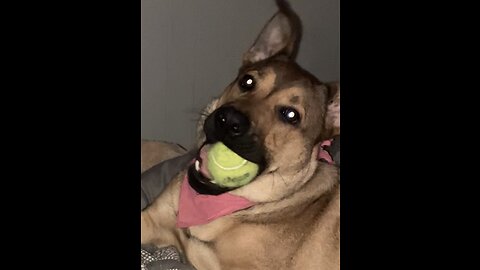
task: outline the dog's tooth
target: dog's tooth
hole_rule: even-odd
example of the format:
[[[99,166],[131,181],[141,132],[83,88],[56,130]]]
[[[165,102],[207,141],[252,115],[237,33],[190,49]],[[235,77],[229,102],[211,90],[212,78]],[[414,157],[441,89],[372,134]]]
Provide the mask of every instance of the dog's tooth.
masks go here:
[[[195,167],[196,171],[200,171],[200,164],[199,160],[196,160],[195,163]]]

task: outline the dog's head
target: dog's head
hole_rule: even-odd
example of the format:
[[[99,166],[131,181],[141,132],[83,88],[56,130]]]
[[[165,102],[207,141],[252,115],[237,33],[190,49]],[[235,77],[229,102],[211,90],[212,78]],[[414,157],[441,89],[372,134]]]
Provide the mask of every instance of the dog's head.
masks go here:
[[[244,55],[242,65],[235,80],[227,86],[223,93],[207,107],[206,117],[200,121],[201,126],[200,149],[219,140],[243,158],[260,165],[260,174],[253,182],[242,188],[246,188],[262,177],[264,182],[269,181],[266,176],[275,176],[287,186],[295,184],[287,181],[299,181],[294,175],[303,174],[316,154],[316,146],[324,140],[329,139],[339,134],[339,102],[340,96],[338,84],[324,84],[313,75],[302,68],[294,61],[300,37],[300,22],[296,14],[282,1],[278,1],[280,9],[267,23],[251,47]],[[230,190],[215,185],[199,172],[193,175],[193,185],[200,193],[217,194]]]

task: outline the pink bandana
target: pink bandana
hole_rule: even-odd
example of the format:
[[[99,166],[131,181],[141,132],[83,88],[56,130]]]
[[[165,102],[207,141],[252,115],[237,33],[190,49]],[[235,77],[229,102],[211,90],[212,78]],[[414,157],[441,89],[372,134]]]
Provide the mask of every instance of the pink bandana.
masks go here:
[[[226,193],[218,195],[211,195],[199,194],[190,186],[187,174],[183,181],[180,192],[178,216],[176,226],[180,228],[183,228],[207,223],[219,217],[227,215],[239,210],[247,208],[253,205],[254,203],[242,197]]]
[[[180,191],[178,215],[177,218],[176,227],[183,228],[209,223],[215,219],[252,206],[254,203],[245,198],[228,193],[224,193],[219,195],[210,195],[200,194],[197,192],[190,186],[187,175],[185,175]],[[330,146],[332,140],[328,140],[321,143],[318,155],[319,160],[325,160],[328,164],[333,164],[334,162],[330,155],[323,147]]]
[[[333,140],[325,140],[320,144],[320,148],[319,150],[317,159],[319,160],[323,160],[330,164],[335,164],[330,154],[325,149],[325,147],[329,147],[331,145],[332,141]]]

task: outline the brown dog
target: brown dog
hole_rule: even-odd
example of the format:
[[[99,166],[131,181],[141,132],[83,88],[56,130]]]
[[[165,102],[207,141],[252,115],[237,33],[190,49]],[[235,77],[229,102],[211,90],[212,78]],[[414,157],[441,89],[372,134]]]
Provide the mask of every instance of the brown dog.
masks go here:
[[[284,1],[277,1],[280,10],[266,25],[251,48],[245,54],[237,78],[227,87],[221,96],[209,105],[205,119],[200,120],[201,126],[200,146],[198,161],[202,163],[201,154],[212,143],[220,141],[241,156],[260,165],[262,171],[251,183],[235,189],[227,189],[216,186],[192,164],[177,176],[151,206],[141,213],[141,239],[143,244],[153,243],[159,246],[174,245],[185,254],[191,264],[198,270],[235,269],[339,269],[339,228],[340,224],[339,197],[339,172],[336,166],[318,161],[319,143],[339,134],[339,108],[340,92],[337,84],[324,84],[295,63],[294,58],[299,40],[299,19]],[[179,195],[186,181],[197,193],[210,196],[233,195],[247,199],[253,205],[201,224],[179,228],[176,223],[179,212]]]

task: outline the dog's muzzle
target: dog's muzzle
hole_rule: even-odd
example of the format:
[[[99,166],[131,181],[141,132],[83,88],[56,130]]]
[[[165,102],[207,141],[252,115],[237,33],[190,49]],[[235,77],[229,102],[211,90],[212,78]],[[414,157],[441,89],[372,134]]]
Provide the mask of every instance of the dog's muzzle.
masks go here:
[[[210,114],[206,119],[203,126],[206,137],[206,141],[200,148],[194,164],[191,165],[188,171],[188,180],[191,187],[201,194],[217,195],[233,189],[219,186],[211,181],[211,176],[206,168],[205,161],[209,146],[217,142],[221,142],[231,150],[245,159],[257,164],[259,167],[259,174],[264,170],[266,162],[263,148],[261,144],[257,142],[254,134],[251,130],[250,119],[243,113],[231,106],[222,106]]]
[[[263,164],[265,161],[263,147],[255,140],[255,136],[250,130],[251,127],[249,118],[243,113],[231,106],[222,106],[216,110],[205,120],[204,129],[207,144],[212,144],[218,141],[222,142],[229,148],[240,156],[248,160],[257,164]]]

